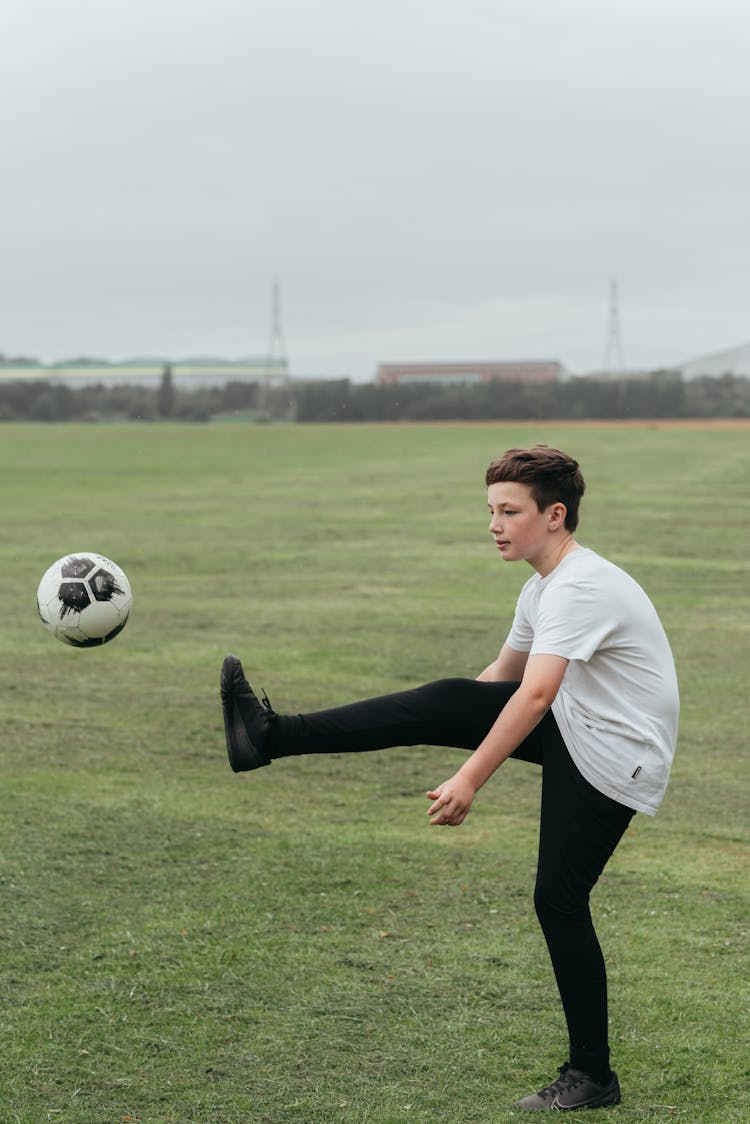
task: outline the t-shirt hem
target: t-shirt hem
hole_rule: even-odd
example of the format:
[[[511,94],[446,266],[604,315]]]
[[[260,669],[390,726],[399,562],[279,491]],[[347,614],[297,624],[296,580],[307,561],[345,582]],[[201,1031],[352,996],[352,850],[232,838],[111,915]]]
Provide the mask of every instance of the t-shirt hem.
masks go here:
[[[638,812],[651,816],[655,816],[658,811],[658,806],[649,805],[639,801],[635,800],[631,797],[619,792],[615,789],[608,786],[600,785],[594,785],[600,792],[621,804]],[[594,784],[593,780],[590,783]]]
[[[655,816],[659,808],[660,802],[656,804],[647,803],[621,791],[615,787],[590,775],[587,769],[568,746],[568,751],[574,764],[585,780],[600,792],[616,802],[643,814]]]

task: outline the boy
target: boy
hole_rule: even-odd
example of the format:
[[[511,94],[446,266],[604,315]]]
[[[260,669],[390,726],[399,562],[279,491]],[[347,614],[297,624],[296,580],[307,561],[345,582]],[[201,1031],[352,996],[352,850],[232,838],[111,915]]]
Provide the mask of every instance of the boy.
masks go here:
[[[589,894],[636,811],[655,814],[664,793],[675,748],[679,703],[674,663],[664,630],[647,595],[626,573],[575,541],[579,504],[586,487],[577,462],[562,451],[539,444],[530,449],[511,449],[488,466],[486,477],[491,534],[503,561],[525,560],[536,571],[521,590],[511,630],[497,658],[475,679],[445,679],[411,690],[307,715],[279,715],[255,697],[235,656],[227,656],[222,667],[221,692],[229,760],[235,772],[270,764],[274,758],[310,753],[373,750],[397,745],[430,744],[463,747],[473,752],[456,773],[428,793],[430,823],[457,827],[467,816],[477,791],[510,755],[543,766],[538,868],[534,898],[536,911],[549,951],[568,1028],[569,1058],[550,1085],[515,1104],[525,1110],[576,1110],[620,1103],[618,1076],[609,1068],[606,969],[589,910]]]

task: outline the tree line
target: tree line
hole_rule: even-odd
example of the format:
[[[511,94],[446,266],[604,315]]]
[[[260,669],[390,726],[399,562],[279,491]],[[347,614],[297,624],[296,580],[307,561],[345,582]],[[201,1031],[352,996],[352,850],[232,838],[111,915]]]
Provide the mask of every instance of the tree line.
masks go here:
[[[219,416],[312,422],[483,420],[588,419],[610,420],[676,418],[740,418],[750,416],[750,378],[730,375],[685,380],[673,372],[656,372],[645,378],[603,380],[583,377],[547,384],[529,384],[518,381],[458,384],[432,382],[383,385],[340,379],[293,380],[286,385],[271,386],[260,382],[229,381],[223,385],[187,389],[176,386],[167,366],[158,386],[147,387],[129,384],[76,387],[38,379],[0,381],[0,420],[65,421],[154,420],[207,421]]]
[[[162,420],[201,422],[220,415],[250,415],[258,420],[291,416],[289,389],[270,387],[257,382],[232,381],[216,386],[197,387],[189,390],[176,386],[170,368],[166,367],[157,386],[148,386],[129,383],[71,386],[56,381],[39,379],[0,380],[0,421],[26,420],[35,421],[112,421],[127,420],[148,422]]]

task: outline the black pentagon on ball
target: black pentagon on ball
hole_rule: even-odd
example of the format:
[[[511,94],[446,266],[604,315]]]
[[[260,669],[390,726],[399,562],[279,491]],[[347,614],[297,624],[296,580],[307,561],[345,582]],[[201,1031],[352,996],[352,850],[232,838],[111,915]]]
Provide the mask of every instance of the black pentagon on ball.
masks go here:
[[[124,593],[124,590],[118,586],[117,579],[110,572],[103,568],[99,568],[88,580],[87,583],[95,600],[100,601],[110,601],[113,595]]]
[[[64,578],[82,578],[91,570],[94,564],[93,560],[85,556],[72,556],[65,561],[61,568],[61,576]]]
[[[65,617],[68,612],[81,612],[92,602],[84,582],[78,581],[61,582],[58,592],[58,598],[62,603],[63,607],[60,613],[61,618]]]

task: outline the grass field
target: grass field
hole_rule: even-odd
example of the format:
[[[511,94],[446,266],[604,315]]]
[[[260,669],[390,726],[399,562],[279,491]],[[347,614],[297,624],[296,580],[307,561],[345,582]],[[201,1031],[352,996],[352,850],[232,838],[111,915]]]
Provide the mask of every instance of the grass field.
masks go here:
[[[496,1122],[516,1119],[511,1102],[549,1080],[564,1059],[565,1037],[554,984],[532,907],[539,778],[534,767],[509,762],[481,793],[465,826],[454,832],[428,828],[424,791],[454,771],[460,752],[422,747],[349,757],[296,759],[238,778],[226,766],[217,690],[221,657],[235,650],[278,710],[314,708],[450,674],[475,674],[497,653],[528,568],[502,565],[487,536],[483,472],[487,461],[511,445],[549,440],[579,456],[588,481],[579,539],[629,569],[653,596],[673,643],[684,698],[681,738],[669,794],[657,818],[637,817],[594,894],[594,908],[610,971],[612,1045],[625,1099],[606,1116],[613,1121],[748,1122],[748,631],[747,527],[750,520],[750,432],[673,427],[579,427],[541,424],[485,427],[7,426],[0,429],[3,529],[0,539],[0,734],[2,749],[0,900],[0,1122],[275,1124],[283,1122]],[[135,611],[123,635],[102,650],[75,651],[52,640],[36,618],[35,585],[55,557],[84,548],[119,560],[135,588]]]

